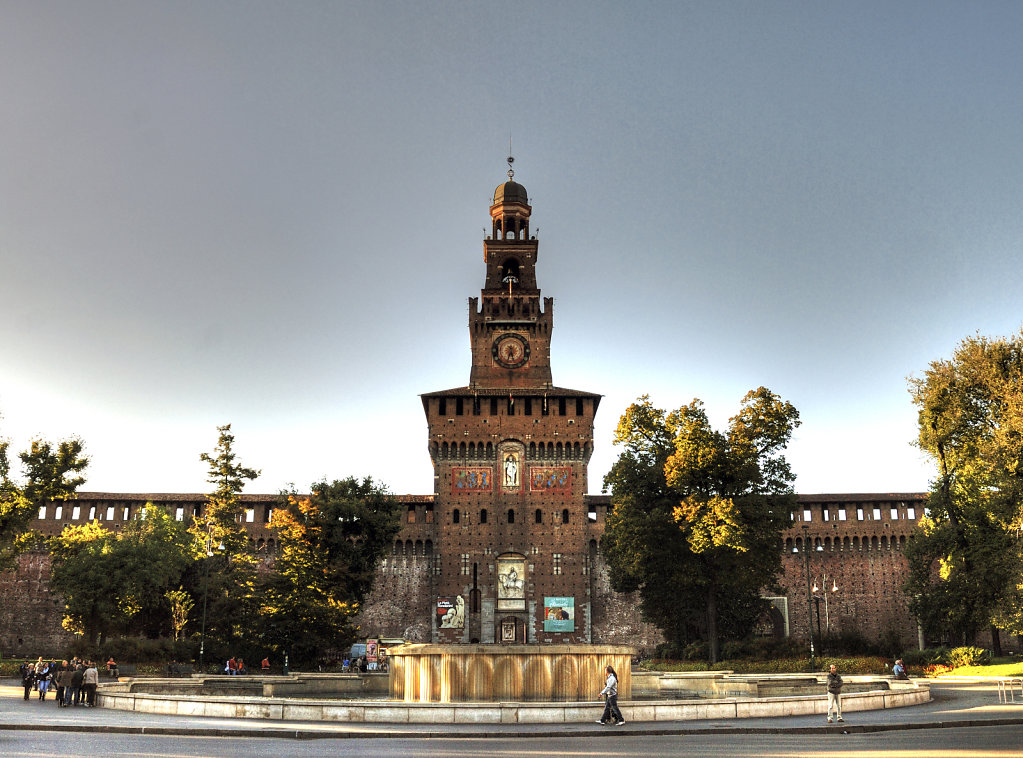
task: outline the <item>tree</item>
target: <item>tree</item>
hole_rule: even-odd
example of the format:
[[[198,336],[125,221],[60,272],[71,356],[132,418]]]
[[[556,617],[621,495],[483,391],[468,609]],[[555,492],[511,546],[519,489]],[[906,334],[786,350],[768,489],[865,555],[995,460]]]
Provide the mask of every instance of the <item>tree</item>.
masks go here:
[[[200,460],[208,464],[207,481],[215,487],[206,497],[205,509],[194,518],[189,530],[193,538],[192,547],[193,555],[199,559],[194,576],[202,575],[203,614],[206,619],[205,635],[229,644],[234,643],[251,624],[246,615],[248,604],[255,590],[255,561],[244,525],[244,510],[241,500],[241,493],[246,481],[258,478],[260,471],[242,465],[234,452],[234,438],[230,424],[218,427],[219,437],[214,453],[201,453]]]
[[[168,590],[178,584],[190,561],[187,536],[183,528],[162,508],[147,503],[139,519],[127,523],[116,533],[107,529],[96,520],[82,525],[70,525],[50,541],[52,560],[50,587],[64,598],[65,606],[64,628],[84,635],[91,644],[102,644],[108,636],[116,633],[157,635],[168,631],[171,626],[169,613],[165,608],[165,596]]]
[[[906,551],[911,570],[905,589],[910,596],[910,607],[930,636],[967,642],[984,626],[990,626],[997,652],[999,628],[1018,632],[1023,615],[1020,531],[1023,526],[1023,330],[1009,338],[970,337],[959,344],[950,359],[933,361],[921,377],[910,378],[910,391],[918,412],[919,433],[917,445],[933,459],[938,469],[927,504],[927,514]]]
[[[178,641],[188,620],[189,614],[194,606],[194,602],[188,592],[184,590],[180,585],[177,590],[169,590],[164,594],[167,599],[170,606],[174,640]]]
[[[249,553],[248,536],[242,523],[243,507],[241,503],[241,492],[246,481],[256,479],[261,473],[257,470],[242,466],[233,450],[235,440],[229,424],[218,428],[219,438],[214,453],[201,453],[199,459],[208,464],[207,480],[215,489],[207,495],[205,507],[201,515],[195,519],[190,530],[196,540],[196,551],[198,555],[205,555],[209,552],[207,544],[222,545],[226,556],[239,557]]]
[[[607,520],[603,549],[609,564],[612,584],[617,591],[639,591],[644,617],[658,626],[670,641],[683,644],[698,635],[707,641],[710,661],[717,662],[719,636],[744,636],[763,609],[759,591],[773,582],[781,569],[780,537],[794,507],[793,476],[782,452],[799,422],[797,409],[763,387],[748,393],[725,433],[713,430],[699,399],[670,413],[653,407],[645,395],[621,417],[613,442],[625,448],[604,481],[611,490],[613,509]]]
[[[258,614],[263,639],[275,650],[288,650],[297,661],[313,662],[323,650],[340,648],[352,643],[357,633],[351,624],[360,604],[372,587],[376,566],[400,529],[400,507],[396,500],[370,478],[349,479],[313,484],[310,495],[301,495],[293,491],[282,494],[282,505],[272,513],[271,527],[277,533],[278,551],[273,572],[263,577],[257,597],[259,603]]]
[[[88,458],[83,455],[84,445],[78,438],[59,442],[56,446],[44,440],[32,440],[29,449],[18,454],[22,464],[24,483],[19,485],[12,477],[9,456],[9,441],[0,441],[0,572],[14,567],[18,555],[39,539],[27,528],[42,506],[75,498],[76,489],[86,480],[80,475],[88,465]]]

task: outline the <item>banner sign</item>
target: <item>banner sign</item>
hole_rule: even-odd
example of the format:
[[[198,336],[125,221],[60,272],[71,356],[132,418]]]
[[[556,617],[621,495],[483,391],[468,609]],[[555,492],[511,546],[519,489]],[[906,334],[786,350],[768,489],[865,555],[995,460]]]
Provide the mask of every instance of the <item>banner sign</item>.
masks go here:
[[[575,632],[574,597],[544,597],[544,632]]]

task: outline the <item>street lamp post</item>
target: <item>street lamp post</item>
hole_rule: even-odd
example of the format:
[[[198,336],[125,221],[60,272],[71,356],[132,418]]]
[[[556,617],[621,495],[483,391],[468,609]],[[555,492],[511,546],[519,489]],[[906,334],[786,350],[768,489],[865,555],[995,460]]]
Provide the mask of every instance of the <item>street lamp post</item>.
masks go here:
[[[821,599],[819,595],[814,594],[813,598],[815,603],[817,627],[819,646],[819,650],[823,656],[824,639],[821,626],[820,601]]]
[[[203,576],[203,606],[201,628],[199,659],[199,669],[200,673],[204,673],[204,654],[205,630],[207,611],[208,587],[208,577],[210,560],[214,554],[212,545],[213,539],[213,526],[212,522],[207,522],[207,534],[205,542],[205,562]],[[222,542],[218,547],[219,551],[225,549]]]
[[[802,527],[803,533],[802,547],[806,579],[807,600],[808,614],[808,633],[810,645],[810,665],[811,673],[815,672],[815,654],[813,634],[813,616],[811,587],[809,563],[809,549],[808,526],[804,524]]]
[[[204,673],[204,655],[205,629],[207,610],[208,586],[208,578],[210,558],[212,557],[212,526],[208,521],[207,526],[207,536],[205,542],[205,557],[203,577],[203,606],[201,628],[199,659],[199,674]]]
[[[838,590],[837,583],[833,577],[832,582],[832,587],[828,590],[826,572],[822,572],[822,581],[819,587],[815,578],[813,583],[812,592],[816,606],[818,633],[818,638],[820,642],[820,648],[823,653],[823,644],[825,638],[821,630],[820,607],[820,601],[823,597],[825,609],[825,621],[824,632],[830,637],[829,594],[837,593]]]

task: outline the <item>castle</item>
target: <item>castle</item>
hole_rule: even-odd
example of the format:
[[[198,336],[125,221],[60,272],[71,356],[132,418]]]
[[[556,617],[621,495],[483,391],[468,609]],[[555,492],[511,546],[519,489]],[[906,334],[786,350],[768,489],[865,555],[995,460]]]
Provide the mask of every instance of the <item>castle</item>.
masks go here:
[[[587,468],[594,444],[593,426],[601,395],[554,386],[551,368],[553,298],[542,298],[537,279],[538,241],[530,232],[531,205],[526,191],[509,170],[508,180],[496,188],[490,209],[491,231],[484,241],[484,283],[479,297],[470,299],[469,325],[471,360],[468,385],[422,394],[434,472],[433,494],[400,496],[405,508],[401,534],[378,568],[375,588],[359,616],[363,635],[432,642],[629,644],[649,651],[661,639],[657,630],[640,619],[635,598],[612,592],[600,548],[610,498],[588,495]],[[824,633],[857,630],[869,638],[893,634],[908,644],[917,643],[917,629],[900,588],[907,570],[902,550],[923,510],[925,493],[802,495],[782,544],[784,573],[772,599],[772,619],[759,633],[806,638],[812,625]],[[0,652],[11,655],[52,648],[69,641],[60,624],[62,603],[48,592],[49,557],[42,552],[23,555],[17,570],[0,576]],[[204,495],[80,493],[77,500],[42,507],[32,527],[45,534],[57,534],[67,525],[96,519],[114,529],[136,516],[147,501],[166,506],[177,520],[187,521],[202,510]],[[272,564],[275,544],[269,522],[276,495],[243,495],[244,518],[254,549]]]

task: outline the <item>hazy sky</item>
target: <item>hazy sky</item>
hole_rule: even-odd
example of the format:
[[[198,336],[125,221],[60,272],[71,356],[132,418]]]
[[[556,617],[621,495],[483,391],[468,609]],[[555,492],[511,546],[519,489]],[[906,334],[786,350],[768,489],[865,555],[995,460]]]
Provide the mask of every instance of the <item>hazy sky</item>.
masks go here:
[[[466,299],[483,285],[482,242],[493,188],[503,181],[510,134],[518,180],[529,189],[540,245],[537,275],[544,294],[556,298],[552,359],[555,384],[603,394],[588,488],[596,493],[615,455],[611,435],[623,408],[644,392],[665,409],[703,398],[715,424],[724,425],[748,389],[764,384],[798,407],[803,423],[788,451],[801,493],[925,490],[932,470],[913,447],[916,419],[905,381],[972,333],[1006,335],[1021,327],[1023,215],[1023,4],[1016,2],[310,2],[0,1],[0,434],[22,450],[32,437],[82,437],[92,458],[85,491],[207,492],[201,453],[214,449],[219,424],[232,423],[241,461],[264,472],[246,491],[269,492],[326,478],[371,475],[398,493],[428,494],[433,486],[420,393],[467,384],[470,362]]]

